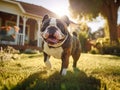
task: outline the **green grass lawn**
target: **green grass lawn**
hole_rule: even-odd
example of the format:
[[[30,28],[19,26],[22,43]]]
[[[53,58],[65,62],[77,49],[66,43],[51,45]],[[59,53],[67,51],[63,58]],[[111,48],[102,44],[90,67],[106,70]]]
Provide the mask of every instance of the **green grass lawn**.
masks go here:
[[[68,72],[66,76],[63,76],[59,75],[59,73],[61,66],[61,60],[55,59],[52,56],[50,60],[52,65],[52,69],[51,70],[47,70],[46,66],[44,64],[43,59],[43,55],[41,54],[20,54],[21,59],[17,60],[12,60],[4,62],[0,62],[0,90],[120,90],[120,57],[116,56],[106,55],[101,55],[83,54],[83,52],[77,66],[78,67],[77,69],[73,69],[72,66],[72,57],[70,57],[70,63],[68,68]]]

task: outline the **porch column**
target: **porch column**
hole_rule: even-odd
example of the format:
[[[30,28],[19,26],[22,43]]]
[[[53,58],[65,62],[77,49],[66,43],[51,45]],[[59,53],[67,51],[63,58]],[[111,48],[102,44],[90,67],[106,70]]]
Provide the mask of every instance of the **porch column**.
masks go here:
[[[42,38],[40,34],[40,30],[41,20],[37,20],[38,28],[37,39],[38,37],[37,41],[37,45],[38,47],[42,47]]]
[[[20,16],[18,15],[17,14],[16,26],[19,27],[20,20]],[[18,32],[16,32],[15,44],[16,43],[17,45],[19,40],[18,36]]]
[[[22,45],[24,45],[25,41],[25,35],[26,37],[25,32],[26,26],[26,22],[28,18],[23,16],[23,36],[22,40],[23,38]]]
[[[18,14],[17,17],[16,26],[19,27],[20,17]]]

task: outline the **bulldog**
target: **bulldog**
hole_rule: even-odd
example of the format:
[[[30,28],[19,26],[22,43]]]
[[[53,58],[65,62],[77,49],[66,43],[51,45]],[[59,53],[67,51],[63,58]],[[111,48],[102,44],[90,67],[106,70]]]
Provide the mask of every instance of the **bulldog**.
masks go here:
[[[52,56],[58,59],[61,59],[62,61],[61,69],[60,74],[62,75],[66,75],[69,62],[69,58],[71,54],[73,58],[74,59],[73,63],[73,67],[75,68],[77,64],[77,60],[78,61],[80,56],[81,50],[80,42],[76,36],[78,34],[73,33],[73,35],[70,34],[67,28],[69,26],[70,22],[69,18],[66,16],[65,16],[60,19],[55,18],[51,18],[47,15],[46,14],[43,18],[41,28],[41,35],[43,39],[43,45],[44,61],[46,65],[49,69],[51,68],[51,64],[49,60],[50,58],[50,56]]]

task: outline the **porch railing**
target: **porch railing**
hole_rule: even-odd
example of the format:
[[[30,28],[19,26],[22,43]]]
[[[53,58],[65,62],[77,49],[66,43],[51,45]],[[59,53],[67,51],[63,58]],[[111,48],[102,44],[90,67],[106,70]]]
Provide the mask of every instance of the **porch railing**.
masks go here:
[[[24,39],[25,35],[22,33],[16,33],[16,36],[15,41],[0,41],[0,44],[5,44],[8,45],[6,44],[11,45],[24,45],[24,41],[25,37]],[[37,47],[42,47],[42,43],[43,41],[42,37],[39,36],[37,40]]]
[[[16,33],[16,36],[15,41],[2,41],[4,40],[0,41],[0,44],[4,44],[15,45],[23,45],[23,40],[24,34],[20,33]]]
[[[24,40],[23,42],[24,38],[25,35],[21,33],[17,33],[16,37],[17,35],[16,39],[17,40],[15,40],[17,45],[24,45]]]

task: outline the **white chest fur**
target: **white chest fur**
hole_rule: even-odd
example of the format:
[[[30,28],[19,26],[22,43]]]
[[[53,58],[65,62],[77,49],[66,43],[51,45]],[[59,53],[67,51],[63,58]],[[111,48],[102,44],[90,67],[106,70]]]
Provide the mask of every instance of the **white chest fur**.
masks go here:
[[[58,59],[61,59],[61,54],[62,56],[63,51],[62,47],[54,48],[48,48],[50,47],[46,44],[48,43],[44,43],[44,50],[43,51],[49,55],[50,55]]]

